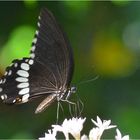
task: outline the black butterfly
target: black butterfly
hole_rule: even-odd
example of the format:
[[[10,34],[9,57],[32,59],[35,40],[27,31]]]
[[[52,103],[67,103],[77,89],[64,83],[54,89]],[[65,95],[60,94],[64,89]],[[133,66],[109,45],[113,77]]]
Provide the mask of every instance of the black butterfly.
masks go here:
[[[0,96],[4,103],[11,104],[19,104],[27,102],[36,97],[44,96],[45,98],[38,106],[35,112],[36,113],[42,112],[45,109],[54,101],[67,100],[71,93],[75,92],[75,87],[70,87],[70,83],[72,79],[74,64],[72,51],[68,41],[60,28],[51,12],[46,9],[42,9],[39,18],[38,26],[38,30],[36,31],[35,36],[32,43],[32,46],[29,58],[24,58],[20,60],[14,60],[10,66],[6,68],[6,72],[0,81]]]

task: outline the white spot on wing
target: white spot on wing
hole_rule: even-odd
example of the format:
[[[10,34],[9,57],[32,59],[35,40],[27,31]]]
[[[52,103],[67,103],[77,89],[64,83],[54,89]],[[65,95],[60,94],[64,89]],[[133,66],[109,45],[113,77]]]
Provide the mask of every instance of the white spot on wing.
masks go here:
[[[39,15],[38,19],[40,20],[41,18]]]
[[[34,38],[33,41],[34,44],[36,44],[37,40],[37,38]]]
[[[37,23],[38,27],[40,27],[40,23],[39,22]]]
[[[31,64],[32,66],[34,62],[31,58],[29,61],[30,66]]]
[[[16,101],[16,99],[14,99],[13,102],[14,104]]]
[[[28,94],[26,94],[22,96],[22,102],[27,102],[30,95]]]
[[[26,59],[25,62],[28,62],[28,59]]]
[[[6,79],[3,79],[2,83],[5,83],[6,81]]]
[[[28,81],[27,83],[21,83],[17,85],[17,88],[25,88],[29,86],[29,85]]]
[[[29,73],[26,71],[22,70],[18,70],[17,73],[19,76],[25,77],[29,77]]]
[[[35,33],[37,36],[39,33],[37,29]]]
[[[19,65],[16,63],[15,62],[14,67],[17,67]]]
[[[4,75],[6,76],[8,74],[7,70]]]
[[[32,46],[31,51],[34,52],[36,47],[34,46],[36,45]]]
[[[2,95],[1,94],[1,99],[4,100],[4,96]]]
[[[4,95],[1,95],[1,99],[3,100],[7,99],[7,95],[6,94],[2,94]]]
[[[31,53],[30,56],[33,60],[35,58],[35,54],[33,53]]]
[[[10,76],[12,74],[12,70],[9,70],[8,75]]]
[[[29,64],[25,63],[22,63],[21,66],[22,69],[28,71],[29,69]]]
[[[21,95],[23,95],[29,93],[29,88],[23,88],[25,89],[21,89],[18,94]]]
[[[28,82],[28,79],[23,77],[17,77],[15,80],[18,82]]]

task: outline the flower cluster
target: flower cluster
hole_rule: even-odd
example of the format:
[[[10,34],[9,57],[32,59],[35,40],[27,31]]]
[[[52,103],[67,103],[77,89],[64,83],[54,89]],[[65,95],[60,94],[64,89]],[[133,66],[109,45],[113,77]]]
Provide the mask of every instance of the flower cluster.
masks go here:
[[[81,132],[83,128],[83,125],[86,120],[86,118],[79,118],[65,119],[62,125],[52,125],[52,130],[48,130],[48,133],[45,133],[45,137],[39,138],[39,140],[56,140],[57,131],[58,132],[62,132],[64,134],[65,140],[69,140],[69,135],[72,135],[75,140],[100,140],[102,135],[104,131],[109,129],[114,128],[117,126],[115,125],[111,125],[111,120],[104,120],[102,121],[97,115],[97,121],[96,121],[92,119],[91,120],[96,127],[93,127],[90,131],[88,136],[86,135],[81,135]],[[115,140],[129,140],[129,135],[122,137],[121,133],[118,128],[117,130],[116,128],[116,133]]]

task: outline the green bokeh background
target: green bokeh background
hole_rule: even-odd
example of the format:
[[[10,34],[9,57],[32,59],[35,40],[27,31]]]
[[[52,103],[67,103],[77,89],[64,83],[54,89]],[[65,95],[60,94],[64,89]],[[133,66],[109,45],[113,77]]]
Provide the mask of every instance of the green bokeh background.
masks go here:
[[[75,64],[75,71],[72,83],[76,84],[78,88],[77,92],[83,102],[85,107],[82,114],[83,117],[87,117],[88,121],[85,124],[84,133],[87,133],[93,125],[90,121],[91,118],[95,119],[98,114],[103,119],[111,119],[113,124],[116,124],[123,134],[129,134],[132,139],[140,138],[140,68],[140,2],[126,1],[115,1],[113,0],[108,2],[90,2],[86,1],[82,2],[78,1],[45,2],[33,1],[9,2],[0,2],[0,68],[1,77],[4,73],[4,69],[10,64],[13,59],[21,58],[29,55],[29,51],[36,27],[37,20],[41,7],[46,7],[52,12],[67,34],[74,52]],[[0,138],[16,139],[27,138],[34,139],[42,136],[47,129],[51,128],[51,124],[54,124],[56,120],[56,108],[57,104],[54,104],[43,113],[38,115],[33,114],[36,106],[37,106],[41,99],[34,100],[36,101],[17,106],[8,106],[0,102]],[[65,112],[60,114],[59,122],[61,123],[65,117],[69,117],[66,104],[64,104],[64,108]],[[115,130],[108,132],[105,138],[113,138]],[[99,74],[99,78],[91,82],[83,84],[77,84],[92,79],[97,76]]]

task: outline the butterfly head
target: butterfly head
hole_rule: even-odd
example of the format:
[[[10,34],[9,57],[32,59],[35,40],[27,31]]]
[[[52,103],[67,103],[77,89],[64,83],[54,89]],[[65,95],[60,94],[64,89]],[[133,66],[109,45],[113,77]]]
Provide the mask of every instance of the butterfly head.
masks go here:
[[[69,89],[71,93],[75,93],[77,89],[76,86],[71,86],[73,87],[69,87],[71,88]]]
[[[65,97],[66,101],[71,95],[71,94],[75,93],[77,89],[75,86],[70,87],[67,91],[67,93]]]

